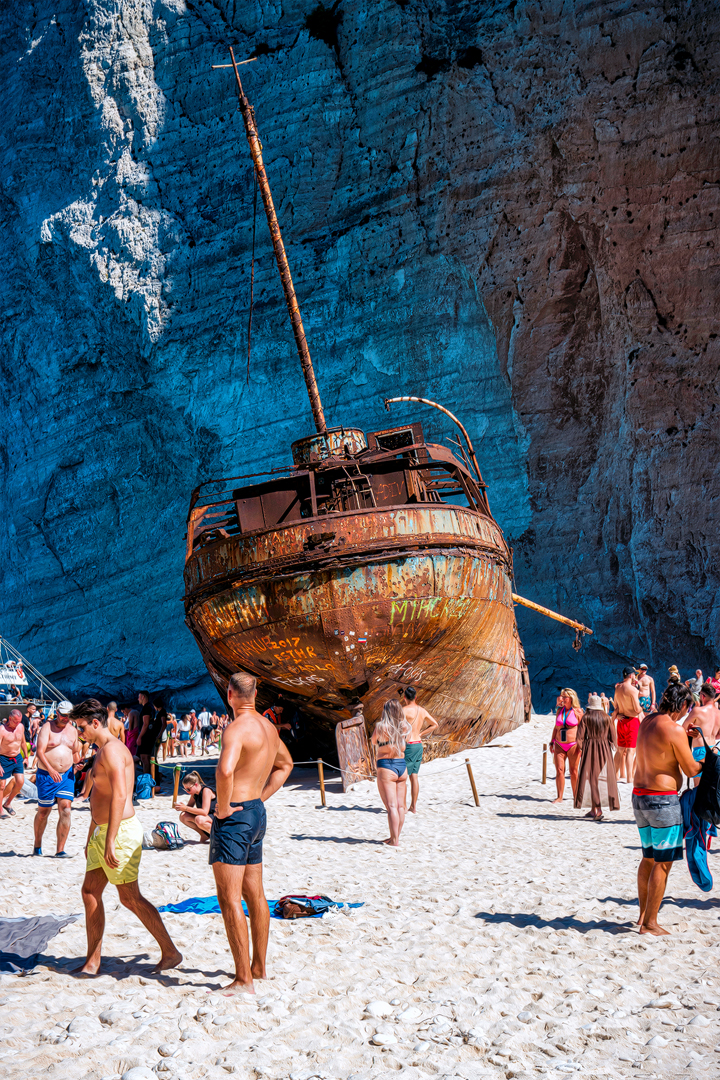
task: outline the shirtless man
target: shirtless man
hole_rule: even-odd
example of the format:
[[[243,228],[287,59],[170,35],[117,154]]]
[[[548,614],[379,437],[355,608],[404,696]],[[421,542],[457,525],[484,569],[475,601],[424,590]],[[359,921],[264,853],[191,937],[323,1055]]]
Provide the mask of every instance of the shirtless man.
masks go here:
[[[44,723],[38,735],[36,784],[38,793],[38,807],[34,821],[34,856],[42,855],[42,839],[54,802],[58,807],[57,842],[56,857],[68,857],[64,849],[70,829],[72,801],[74,797],[74,774],[73,765],[81,761],[82,753],[77,731],[71,722],[72,702],[62,700],[57,707],[57,715]]]
[[[633,684],[634,670],[626,667],[623,671],[623,681],[615,685],[614,709],[613,717],[617,722],[617,750],[614,761],[618,781],[624,779],[629,783],[633,781],[634,761],[642,710],[637,689]]]
[[[419,794],[419,769],[422,762],[423,754],[422,734],[429,732],[438,726],[438,722],[422,707],[416,701],[416,689],[409,685],[404,691],[405,702],[403,709],[406,721],[410,724],[410,731],[406,740],[405,757],[407,771],[410,781],[411,797],[410,812],[416,813]]]
[[[640,705],[643,712],[647,714],[656,710],[656,692],[653,678],[649,676],[647,664],[642,663],[639,667],[638,672],[637,687]]]
[[[262,881],[262,843],[266,827],[265,802],[283,785],[293,768],[292,759],[273,724],[255,710],[256,678],[240,671],[230,678],[227,700],[235,719],[226,727],[216,773],[216,808],[211,829],[209,859],[215,876],[218,899],[235,965],[235,978],[227,988],[232,992],[255,993],[253,979],[266,977],[265,964],[269,930],[269,912]],[[242,906],[242,898],[247,902],[252,936],[253,956],[250,964],[247,924]]]
[[[704,734],[705,740],[710,746],[714,746],[720,734],[720,715],[716,703],[717,695],[712,684],[704,683],[700,691],[700,703],[693,706],[683,724],[685,731],[689,732],[692,727],[698,732],[692,741],[692,755],[695,761],[701,762],[705,759],[706,753],[704,742],[700,732]],[[695,780],[695,786],[699,785],[699,775]]]
[[[89,699],[76,706],[71,715],[84,739],[97,747],[93,768],[93,782],[91,796],[91,820],[85,850],[87,862],[82,894],[86,915],[87,957],[79,972],[95,976],[100,969],[105,916],[102,894],[109,880],[116,886],[120,903],[136,915],[160,946],[162,957],[153,970],[157,972],[177,967],[183,958],[170,938],[157,910],[139,891],[138,874],[142,851],[143,831],[133,809],[134,767],[132,756],[122,742],[109,732],[107,710],[95,699]]]
[[[107,706],[108,720],[108,729],[113,736],[125,744],[126,740],[124,722],[117,717],[118,704],[114,701],[110,701]]]
[[[14,816],[15,812],[11,807],[12,801],[22,788],[24,781],[24,765],[21,751],[25,738],[25,731],[22,720],[22,712],[18,709],[13,709],[4,722],[0,723],[0,804],[2,808],[0,819],[6,816]]]
[[[609,714],[610,706],[610,702],[602,690],[600,697],[601,702],[603,711]]]
[[[639,925],[641,934],[665,935],[670,932],[659,926],[657,919],[672,863],[683,859],[683,818],[678,795],[682,781],[681,770],[689,777],[695,777],[702,769],[702,765],[695,761],[688,745],[687,734],[694,735],[698,729],[691,725],[687,732],[678,724],[692,704],[692,693],[684,684],[673,684],[666,689],[656,713],[646,717],[640,727],[637,749],[637,762],[632,799],[633,810],[640,834],[643,857],[638,870],[638,889],[640,912]]]

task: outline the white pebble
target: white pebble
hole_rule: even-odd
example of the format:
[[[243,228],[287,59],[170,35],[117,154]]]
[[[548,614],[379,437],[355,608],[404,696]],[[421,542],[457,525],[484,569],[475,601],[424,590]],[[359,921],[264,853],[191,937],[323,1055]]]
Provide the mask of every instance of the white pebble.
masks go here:
[[[393,1006],[388,1002],[380,1000],[374,1000],[367,1004],[365,1010],[366,1014],[374,1017],[383,1016],[387,1016],[393,1012]]]
[[[376,1045],[385,1046],[398,1043],[395,1035],[390,1032],[378,1032],[373,1036],[371,1041]]]
[[[690,1022],[688,1026],[709,1026],[711,1022],[705,1016],[701,1014],[696,1014]]]
[[[412,1022],[420,1018],[422,1014],[422,1011],[413,1006],[410,1006],[398,1014],[397,1019],[403,1022],[408,1023]]]
[[[668,1041],[664,1037],[660,1035],[656,1035],[650,1039],[646,1045],[654,1047],[664,1047],[668,1045]]]
[[[156,1080],[156,1076],[150,1069],[145,1066],[136,1066],[123,1074],[121,1080]]]

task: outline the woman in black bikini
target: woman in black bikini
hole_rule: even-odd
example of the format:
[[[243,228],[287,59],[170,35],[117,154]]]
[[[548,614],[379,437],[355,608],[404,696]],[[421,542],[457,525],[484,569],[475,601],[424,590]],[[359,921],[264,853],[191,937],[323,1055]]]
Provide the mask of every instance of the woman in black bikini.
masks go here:
[[[190,797],[187,805],[179,802],[173,804],[173,809],[180,811],[180,822],[200,834],[203,842],[208,841],[216,805],[216,794],[214,790],[205,784],[198,772],[194,771],[187,774],[183,779],[183,788]]]
[[[406,720],[402,707],[396,699],[390,699],[385,705],[371,737],[371,741],[376,750],[376,760],[377,782],[380,795],[388,814],[390,837],[384,842],[390,846],[399,846],[400,834],[405,820],[406,800],[407,768],[404,755],[407,735],[410,731],[410,725]]]

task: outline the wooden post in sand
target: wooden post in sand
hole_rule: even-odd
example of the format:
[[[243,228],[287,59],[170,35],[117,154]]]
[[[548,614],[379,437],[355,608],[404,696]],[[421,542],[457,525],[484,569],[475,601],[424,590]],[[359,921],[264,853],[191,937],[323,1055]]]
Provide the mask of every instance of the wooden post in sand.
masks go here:
[[[152,780],[153,780],[152,793],[151,797],[155,797],[156,781],[156,761],[153,757],[150,762],[150,769]]]
[[[479,808],[479,799],[470,762],[466,757],[465,761],[470,781],[474,799],[475,805]]]
[[[324,779],[324,775],[322,759],[317,759],[318,770],[321,796],[321,803],[324,808],[326,805],[326,801]]]
[[[182,766],[178,765],[174,769],[174,777],[173,800],[173,804],[177,802],[178,798],[179,786]]]
[[[543,744],[542,774],[542,784],[546,784],[547,780],[547,744]]]

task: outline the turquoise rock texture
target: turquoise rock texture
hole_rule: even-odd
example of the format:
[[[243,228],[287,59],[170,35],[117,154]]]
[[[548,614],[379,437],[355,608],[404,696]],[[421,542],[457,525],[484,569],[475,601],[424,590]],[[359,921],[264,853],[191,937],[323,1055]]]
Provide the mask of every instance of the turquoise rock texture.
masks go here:
[[[719,10],[716,4],[559,0],[489,3],[467,0],[340,0],[336,3],[214,0],[19,0],[2,10],[2,396],[4,404],[2,546],[3,633],[72,697],[98,691],[125,699],[138,687],[168,692],[178,705],[206,694],[208,681],[181,609],[185,517],[192,488],[206,478],[254,472],[288,462],[290,441],[314,430],[260,203],[257,214],[254,319],[249,370],[247,339],[254,180],[230,70],[226,45],[254,61],[240,70],[251,98],[328,421],[371,429],[387,425],[383,397],[416,392],[457,412],[474,439],[495,514],[514,549],[517,591],[594,627],[593,642],[576,657],[570,631],[522,610],[518,615],[539,708],[551,705],[557,685],[607,690],[626,658],[648,662],[662,686],[666,664],[708,668],[718,657],[718,432]],[[397,421],[418,417],[435,440],[454,434],[444,418],[428,409],[394,406]]]

